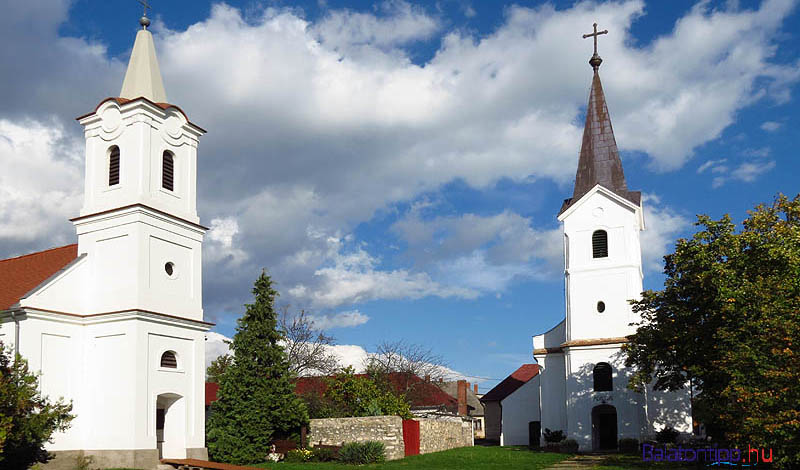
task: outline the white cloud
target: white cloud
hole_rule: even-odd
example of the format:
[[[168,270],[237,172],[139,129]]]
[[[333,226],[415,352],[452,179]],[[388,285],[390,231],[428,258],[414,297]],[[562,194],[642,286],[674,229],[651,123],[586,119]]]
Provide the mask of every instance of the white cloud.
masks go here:
[[[16,123],[0,118],[0,210],[0,241],[4,244],[18,244],[25,247],[39,247],[70,242],[74,240],[74,230],[67,219],[78,215],[83,193],[82,177],[83,167],[81,148],[84,142],[66,133],[58,122],[42,122],[29,120]]]
[[[414,273],[404,269],[389,270],[385,271],[376,269],[380,260],[371,255],[360,246],[348,251],[344,240],[334,237],[327,237],[329,249],[327,259],[329,264],[315,271],[310,281],[314,284],[313,289],[301,282],[288,291],[294,296],[309,301],[313,307],[326,308],[378,299],[416,299],[428,296],[468,298],[476,297],[477,293],[468,289],[443,285],[433,281],[427,273],[422,272]]]
[[[358,326],[364,324],[369,321],[370,317],[357,310],[341,312],[331,315],[312,315],[308,317],[313,323],[315,329],[326,330],[334,328],[345,328]]]
[[[761,124],[760,128],[765,131],[770,132],[774,132],[778,130],[782,127],[783,124],[779,122],[773,121],[765,121],[765,122]]]
[[[717,175],[712,180],[712,188],[718,188],[731,181],[753,182],[761,175],[769,171],[775,167],[776,163],[774,160],[764,160],[770,153],[768,148],[752,150],[744,154],[760,158],[757,160],[747,161],[741,163],[732,170],[726,165],[718,165],[716,164],[711,167],[712,173]]]
[[[205,334],[205,368],[209,367],[213,361],[217,359],[218,357],[229,353],[230,349],[227,343],[232,339],[216,332],[210,331]]]
[[[378,212],[415,199],[456,179],[482,189],[506,177],[514,181],[552,179],[566,188],[574,174],[582,124],[578,118],[585,106],[591,72],[586,62],[588,46],[579,33],[595,20],[612,32],[603,38],[601,71],[618,143],[623,150],[642,151],[657,170],[682,167],[698,146],[716,138],[744,107],[763,97],[785,101],[800,72],[797,67],[776,64],[781,23],[794,8],[792,0],[767,0],[756,10],[714,9],[703,1],[681,18],[672,30],[644,45],[630,35],[632,24],[645,12],[643,1],[583,2],[557,11],[550,3],[533,8],[509,7],[497,29],[480,37],[468,31],[445,30],[445,23],[421,7],[398,1],[386,3],[371,13],[331,10],[315,24],[294,10],[253,7],[246,16],[231,6],[216,3],[207,19],[174,32],[157,23],[153,28],[168,96],[211,133],[202,139],[198,205],[204,220],[218,221],[209,237],[204,292],[208,314],[239,307],[260,268],[268,266],[286,293],[290,287],[304,300],[329,307],[373,299],[417,298],[428,295],[470,297],[476,290],[442,283],[436,277],[459,263],[483,263],[497,271],[472,285],[498,286],[517,275],[528,275],[513,256],[547,265],[557,251],[525,245],[515,254],[500,232],[483,248],[453,224],[454,236],[443,244],[440,263],[388,269],[364,247],[331,250],[324,233],[339,239]],[[33,115],[48,128],[79,138],[80,127],[70,120],[120,89],[124,65],[96,41],[59,36],[59,28],[68,19],[69,1],[37,1],[10,4],[0,19],[0,60],[15,67],[14,74],[0,74],[1,120]],[[57,226],[75,213],[82,175],[81,166],[63,163],[68,168],[51,187],[66,195],[57,201],[44,196],[21,201],[28,213]],[[6,236],[11,251],[53,243],[51,226]],[[509,215],[513,233],[506,239],[551,244],[550,235],[529,228]],[[420,40],[439,45],[431,60],[415,64],[411,46]],[[3,190],[11,194],[33,194],[23,179],[8,177]],[[760,168],[740,167],[730,173],[743,180],[757,174]],[[75,147],[64,161],[80,161],[83,153]],[[8,147],[17,161],[26,158],[18,149]]]
[[[650,194],[643,194],[643,203],[646,228],[641,234],[640,242],[642,250],[642,262],[644,271],[657,272],[663,271],[663,257],[673,251],[675,241],[680,234],[691,228],[692,221],[661,202],[660,198],[656,195]]]
[[[752,182],[759,176],[775,167],[775,161],[767,161],[765,162],[745,162],[740,165],[729,174],[732,179],[748,182]]]

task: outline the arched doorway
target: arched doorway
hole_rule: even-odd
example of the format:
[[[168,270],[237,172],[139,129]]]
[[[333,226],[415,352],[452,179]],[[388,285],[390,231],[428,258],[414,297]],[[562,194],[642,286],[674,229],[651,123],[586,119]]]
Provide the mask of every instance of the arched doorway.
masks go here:
[[[604,404],[596,406],[592,409],[592,444],[593,450],[615,450],[617,447],[617,416],[615,406]]]
[[[159,458],[186,458],[186,446],[185,442],[186,426],[186,419],[185,400],[182,396],[171,393],[158,395],[156,402],[156,441],[159,454]]]

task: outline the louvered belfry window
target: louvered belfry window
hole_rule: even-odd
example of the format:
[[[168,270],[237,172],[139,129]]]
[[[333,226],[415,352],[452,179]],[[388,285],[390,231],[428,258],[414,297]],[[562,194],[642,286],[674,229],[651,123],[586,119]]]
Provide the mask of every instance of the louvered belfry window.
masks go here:
[[[118,146],[113,146],[110,151],[109,156],[109,178],[108,182],[109,186],[111,186],[119,184],[120,178],[120,150]]]
[[[174,190],[174,157],[172,153],[166,150],[163,155],[162,176],[162,188],[172,191]]]
[[[177,361],[175,353],[171,351],[167,351],[162,354],[160,364],[161,368],[177,368]]]
[[[592,238],[593,258],[603,258],[608,257],[608,238],[606,230],[597,230],[592,234]]]

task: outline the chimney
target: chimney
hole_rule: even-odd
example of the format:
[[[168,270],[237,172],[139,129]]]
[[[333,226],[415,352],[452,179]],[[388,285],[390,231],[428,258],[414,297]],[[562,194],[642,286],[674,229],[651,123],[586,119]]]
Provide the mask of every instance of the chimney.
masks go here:
[[[474,394],[477,395],[478,393],[478,384],[474,384]]]
[[[458,414],[462,416],[466,416],[468,411],[467,406],[467,395],[468,383],[464,380],[458,380],[457,385]]]
[[[430,382],[430,375],[425,375],[424,379],[426,383],[427,382]]]

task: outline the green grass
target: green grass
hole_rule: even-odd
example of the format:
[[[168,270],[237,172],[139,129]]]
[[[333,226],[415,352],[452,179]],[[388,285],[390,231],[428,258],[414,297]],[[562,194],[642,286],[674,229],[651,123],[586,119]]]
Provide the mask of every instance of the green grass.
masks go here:
[[[545,468],[572,456],[567,454],[550,453],[531,451],[524,447],[486,447],[477,446],[454,449],[423,455],[407,457],[403,459],[376,464],[357,466],[335,463],[265,463],[254,466],[258,468],[277,470],[310,470],[314,469],[337,470],[352,469],[421,470],[431,470],[494,469],[534,470]]]
[[[644,468],[672,469],[683,468],[689,468],[693,466],[689,464],[683,464],[672,462],[644,462],[640,454],[614,454],[609,456],[593,468],[597,470],[632,470]]]

